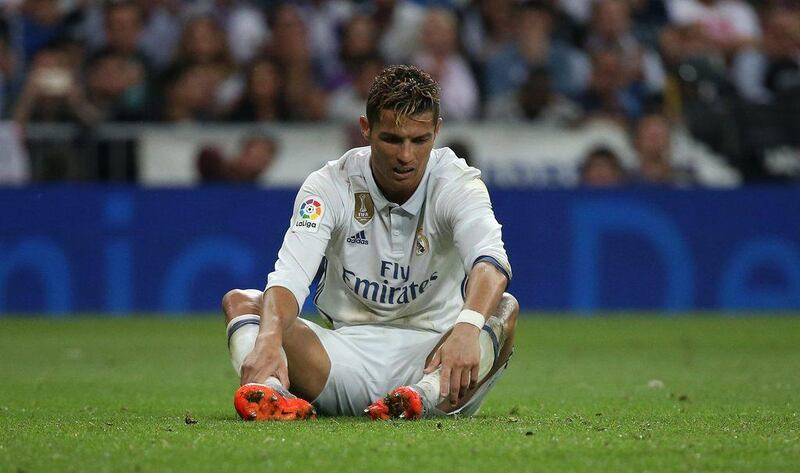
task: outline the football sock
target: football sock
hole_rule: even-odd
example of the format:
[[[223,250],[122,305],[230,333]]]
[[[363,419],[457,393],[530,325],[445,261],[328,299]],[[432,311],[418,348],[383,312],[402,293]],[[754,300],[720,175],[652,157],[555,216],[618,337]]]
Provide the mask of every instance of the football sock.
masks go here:
[[[260,320],[259,315],[247,314],[238,316],[230,321],[227,327],[228,344],[232,365],[237,374],[241,375],[241,367],[245,358],[253,350],[259,330]],[[282,387],[278,379],[274,377],[269,377],[261,383],[275,388]],[[286,356],[282,347],[281,354],[286,363]]]
[[[479,336],[480,356],[478,378],[478,382],[482,381],[490,371],[499,353],[500,348],[504,339],[503,327],[502,322],[495,316],[489,318],[486,324],[481,331]],[[437,406],[447,398],[440,395],[441,381],[441,367],[433,372],[425,375],[418,383],[412,386],[417,391],[422,395],[424,406],[428,409]]]

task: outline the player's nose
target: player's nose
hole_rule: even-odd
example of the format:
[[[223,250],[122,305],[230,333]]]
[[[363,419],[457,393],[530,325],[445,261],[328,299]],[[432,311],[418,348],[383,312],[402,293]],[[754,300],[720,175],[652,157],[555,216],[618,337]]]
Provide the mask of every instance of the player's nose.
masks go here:
[[[413,160],[413,155],[411,143],[404,143],[398,156],[398,160],[401,165],[406,165],[410,164]]]

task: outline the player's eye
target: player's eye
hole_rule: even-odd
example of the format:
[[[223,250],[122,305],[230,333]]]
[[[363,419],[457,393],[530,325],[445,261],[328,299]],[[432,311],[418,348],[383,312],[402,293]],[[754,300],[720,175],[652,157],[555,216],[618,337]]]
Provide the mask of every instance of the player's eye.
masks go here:
[[[416,144],[422,144],[427,142],[431,139],[430,138],[429,136],[425,136],[423,137],[416,138],[412,141]]]

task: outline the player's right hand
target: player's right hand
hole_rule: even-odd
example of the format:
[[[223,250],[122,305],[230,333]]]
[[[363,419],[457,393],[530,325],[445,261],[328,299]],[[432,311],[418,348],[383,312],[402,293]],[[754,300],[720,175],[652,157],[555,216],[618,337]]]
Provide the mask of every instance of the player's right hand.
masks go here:
[[[282,342],[278,341],[263,340],[259,339],[256,343],[253,350],[246,356],[242,364],[240,384],[243,385],[249,383],[262,383],[270,377],[273,376],[277,378],[285,388],[289,389],[289,380],[287,367],[280,350]]]

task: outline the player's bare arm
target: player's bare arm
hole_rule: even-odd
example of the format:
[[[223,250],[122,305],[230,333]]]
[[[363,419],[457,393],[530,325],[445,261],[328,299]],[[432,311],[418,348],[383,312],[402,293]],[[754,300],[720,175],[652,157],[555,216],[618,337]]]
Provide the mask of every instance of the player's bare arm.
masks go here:
[[[468,391],[475,388],[479,380],[478,374],[480,357],[478,339],[481,329],[474,325],[463,323],[456,323],[451,333],[434,355],[425,369],[425,373],[430,373],[441,366],[441,397],[448,397],[451,405],[455,405]],[[496,311],[508,282],[507,277],[492,264],[485,262],[478,262],[470,272],[464,308],[475,311],[487,317]]]
[[[283,344],[284,332],[296,321],[299,311],[295,297],[288,289],[278,286],[266,290],[262,296],[260,329],[253,349],[247,356],[242,364],[241,377],[241,384],[260,382],[272,376],[276,377],[284,387],[289,388],[290,384],[287,367],[280,350]]]

